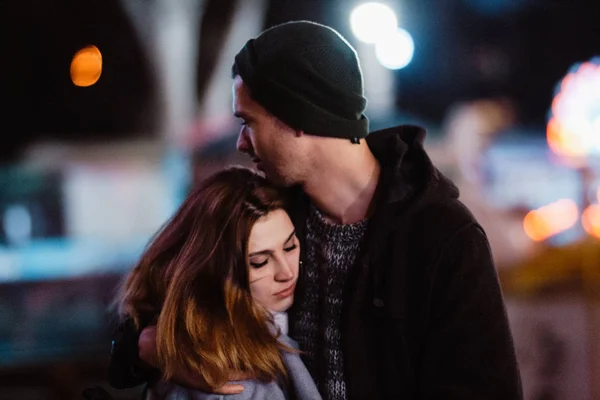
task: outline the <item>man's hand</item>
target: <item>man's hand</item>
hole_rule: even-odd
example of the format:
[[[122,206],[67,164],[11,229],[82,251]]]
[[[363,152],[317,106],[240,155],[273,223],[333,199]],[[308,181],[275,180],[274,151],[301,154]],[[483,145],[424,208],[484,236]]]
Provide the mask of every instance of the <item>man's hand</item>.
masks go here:
[[[210,392],[224,395],[241,393],[245,388],[239,384],[227,384],[214,390],[210,390],[204,381],[196,373],[186,370],[177,372],[171,380],[177,384],[192,389],[201,390],[208,393]],[[150,326],[143,329],[138,340],[139,358],[144,362],[155,368],[159,368],[158,356],[156,346],[156,326]],[[230,375],[230,381],[236,381],[249,379],[249,376],[239,373],[234,373]]]
[[[151,366],[155,368],[159,368],[159,365],[156,346],[156,326],[152,325],[143,329],[140,334],[138,341],[138,346],[139,358],[146,363]]]

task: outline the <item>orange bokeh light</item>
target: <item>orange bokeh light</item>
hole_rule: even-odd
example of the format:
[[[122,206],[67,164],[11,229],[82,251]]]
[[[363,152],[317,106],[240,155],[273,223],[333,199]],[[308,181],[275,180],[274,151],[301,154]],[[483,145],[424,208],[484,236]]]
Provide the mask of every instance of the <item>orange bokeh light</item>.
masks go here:
[[[102,71],[102,56],[99,50],[96,46],[87,46],[77,52],[73,57],[70,68],[70,74],[72,82],[77,86],[84,87],[90,86],[96,83],[100,78]]]
[[[547,125],[547,141],[551,150],[557,154],[569,157],[583,157],[586,153],[586,148],[578,136],[570,135],[569,133],[565,128],[557,119],[553,117],[549,121]]]
[[[597,237],[595,238],[600,238],[600,205],[594,204],[589,206],[583,211],[582,216],[582,225],[586,232],[591,235]]]
[[[535,241],[541,241],[553,236],[570,228],[576,224],[579,216],[579,210],[575,202],[570,199],[562,199],[555,202],[531,211],[524,217],[523,227],[528,237]]]

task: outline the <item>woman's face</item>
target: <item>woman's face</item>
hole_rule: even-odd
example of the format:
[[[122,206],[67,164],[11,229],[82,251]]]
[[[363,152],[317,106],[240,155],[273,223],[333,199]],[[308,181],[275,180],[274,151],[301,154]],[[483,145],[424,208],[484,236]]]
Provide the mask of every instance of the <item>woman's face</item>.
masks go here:
[[[275,210],[258,220],[254,225],[250,234],[248,247],[249,273],[250,291],[255,302],[272,311],[279,312],[287,310],[293,303],[295,288],[299,270],[299,242],[295,234],[295,230],[289,215],[283,210]]]

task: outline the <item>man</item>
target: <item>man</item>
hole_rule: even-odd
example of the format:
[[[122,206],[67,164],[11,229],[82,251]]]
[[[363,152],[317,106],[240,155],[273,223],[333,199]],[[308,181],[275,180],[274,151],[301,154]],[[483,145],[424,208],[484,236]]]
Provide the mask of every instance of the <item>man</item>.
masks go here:
[[[302,245],[303,275],[299,281],[295,304],[290,313],[290,335],[299,342],[308,368],[325,399],[522,399],[521,383],[502,296],[485,233],[458,199],[458,190],[432,164],[422,147],[425,131],[415,126],[402,126],[368,134],[362,76],[356,52],[341,35],[327,26],[301,21],[276,26],[251,39],[237,55],[233,67],[234,113],[243,120],[237,149],[249,155],[270,180],[290,189],[293,201],[292,213]],[[143,331],[139,344],[142,358],[152,362],[152,328]]]

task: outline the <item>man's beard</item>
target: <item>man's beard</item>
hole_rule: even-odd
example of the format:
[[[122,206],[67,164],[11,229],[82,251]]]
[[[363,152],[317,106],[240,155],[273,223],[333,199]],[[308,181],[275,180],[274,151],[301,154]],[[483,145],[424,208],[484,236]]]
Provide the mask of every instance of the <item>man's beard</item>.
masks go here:
[[[260,171],[261,174],[270,182],[278,187],[287,188],[291,187],[296,185],[296,183],[287,177],[272,170],[268,171]]]

